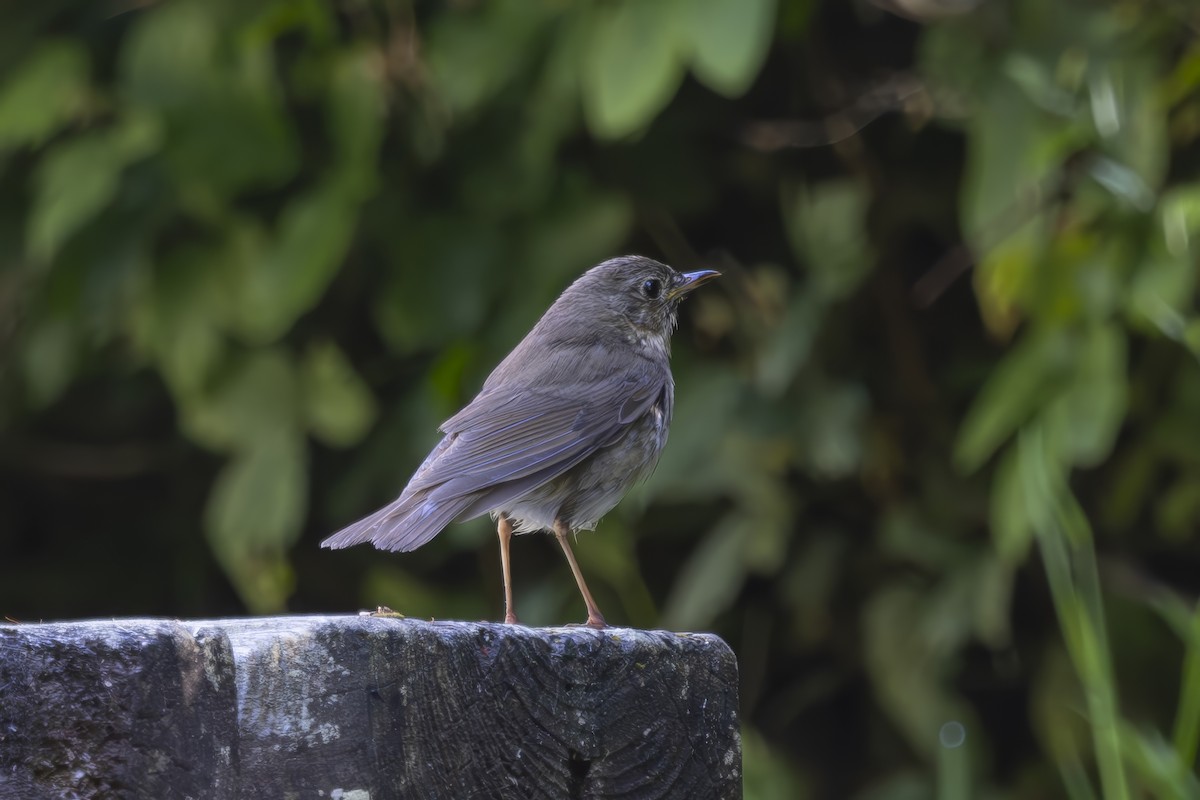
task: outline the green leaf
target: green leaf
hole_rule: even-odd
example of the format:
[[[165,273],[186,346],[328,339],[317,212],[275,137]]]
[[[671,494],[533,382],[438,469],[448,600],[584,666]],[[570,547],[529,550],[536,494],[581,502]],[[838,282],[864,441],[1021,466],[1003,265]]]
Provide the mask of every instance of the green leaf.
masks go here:
[[[590,130],[600,138],[614,139],[629,135],[645,127],[668,103],[678,87],[683,75],[679,23],[674,12],[675,4],[669,0],[620,0],[598,5],[590,43],[583,54],[582,89],[586,117]]]
[[[1192,182],[1174,188],[1162,195],[1159,213],[1166,250],[1172,257],[1181,258],[1196,254],[1200,247],[1196,241],[1200,234],[1200,183]]]
[[[946,530],[944,523],[940,523],[916,506],[909,504],[901,504],[895,506],[879,519],[877,539],[879,552],[887,558],[917,566],[932,573],[949,572],[961,563],[964,557],[964,549],[961,543]]]
[[[180,184],[185,200],[198,207],[209,207],[217,200],[251,187],[275,187],[295,173],[300,161],[295,132],[285,114],[279,83],[281,70],[275,62],[273,49],[259,37],[244,35],[237,21],[226,18],[237,5],[182,0],[156,6],[137,16],[121,50],[119,90],[127,100],[162,117],[169,133],[164,155],[173,178]]]
[[[958,569],[958,575],[963,576],[973,587],[967,591],[964,600],[973,610],[973,630],[976,638],[995,651],[1011,645],[1012,596],[1015,580],[1015,570],[1011,563],[990,553],[980,556],[971,569]]]
[[[1061,647],[1051,646],[1036,667],[1031,686],[1030,708],[1031,724],[1041,746],[1054,761],[1061,764],[1078,762],[1084,758],[1089,750],[1089,729],[1086,717],[1080,710],[1086,706],[1079,680],[1066,653]]]
[[[1047,59],[1036,57],[1024,51],[1017,50],[1009,52],[1002,65],[1001,73],[1016,86],[1020,88],[1025,98],[1033,102],[1037,107],[1064,118],[1069,118],[1076,113],[1077,104],[1074,94],[1061,85],[1060,76],[1055,74],[1055,64]]]
[[[41,143],[77,114],[86,97],[89,65],[86,51],[76,42],[51,39],[42,44],[28,59],[10,71],[0,90],[0,149]]]
[[[315,305],[340,268],[357,223],[357,199],[349,195],[336,185],[328,183],[293,199],[283,211],[276,237],[257,262],[249,264],[237,298],[236,327],[244,337],[255,343],[269,343],[277,340],[289,330],[297,318]]]
[[[962,200],[963,227],[969,243],[979,252],[984,253],[1016,229],[1020,221],[1039,218],[1034,210],[1043,192],[1051,188],[1063,159],[1086,140],[1085,132],[1073,126],[1058,124],[1031,103],[1011,80],[998,76],[981,88],[977,106],[969,121],[967,166],[963,181]]]
[[[1141,728],[1123,720],[1120,724],[1120,747],[1123,758],[1129,763],[1131,771],[1147,789],[1147,796],[1166,798],[1200,798],[1200,782],[1197,778],[1192,761],[1184,761],[1160,731]]]
[[[827,303],[843,299],[855,290],[873,266],[865,224],[869,198],[863,186],[855,180],[844,179],[824,182],[814,186],[801,186],[784,196],[783,206],[787,230],[795,252],[804,259],[810,278],[810,290],[816,293],[818,299]]]
[[[23,372],[31,406],[44,407],[57,399],[73,378],[78,364],[79,354],[78,333],[69,319],[50,316],[39,321],[27,335],[23,352]]]
[[[1157,200],[1157,195],[1153,190],[1137,172],[1126,164],[1109,158],[1097,157],[1089,164],[1088,174],[1115,197],[1143,213],[1152,210]]]
[[[775,0],[697,0],[689,3],[678,3],[676,13],[685,15],[685,26],[691,45],[692,70],[698,79],[719,93],[731,98],[739,96],[747,90],[760,70],[769,50],[774,29],[776,6]]]
[[[206,530],[215,554],[233,580],[246,605],[257,614],[282,611],[293,582],[284,553],[299,535],[306,507],[307,485],[306,453],[302,438],[282,432],[265,435],[260,436],[235,456],[219,474],[209,497],[205,513]]]
[[[152,9],[136,18],[121,51],[123,87],[130,99],[147,107],[178,108],[195,99],[201,85],[213,76],[203,69],[211,66],[219,43],[220,31],[219,13],[216,7],[192,0],[178,2]]]
[[[1134,317],[1146,320],[1161,334],[1177,341],[1182,341],[1186,333],[1192,293],[1195,286],[1195,273],[1188,262],[1180,259],[1159,258],[1148,256],[1133,278],[1132,285],[1126,296],[1128,310]]]
[[[117,193],[121,173],[127,165],[149,154],[158,145],[160,132],[154,119],[144,115],[130,115],[111,129],[83,135],[57,145],[40,162],[35,178],[36,191],[28,229],[28,250],[34,258],[49,259],[56,253],[65,240],[102,211]]]
[[[1001,584],[1001,596],[996,596],[997,588],[992,586],[989,591],[984,591],[991,565],[998,563],[990,553],[982,551],[969,559],[963,558],[933,587],[924,593],[917,631],[919,639],[932,655],[943,657],[959,652],[981,628],[980,606],[990,603],[997,603],[1000,607],[992,612],[1002,617],[1006,615],[1008,598]]]
[[[743,462],[729,457],[728,451],[717,456],[717,448],[721,435],[711,427],[711,420],[728,419],[741,407],[740,401],[744,385],[742,378],[731,370],[715,368],[691,371],[692,378],[687,391],[678,391],[669,442],[653,475],[648,481],[647,488],[655,494],[679,501],[694,501],[697,497],[711,498],[713,494],[728,489],[736,474],[745,471]],[[676,375],[683,374],[675,358]]]
[[[970,409],[959,432],[953,457],[960,469],[969,472],[979,468],[1002,444],[1052,396],[1060,390],[1075,353],[1070,337],[1063,331],[1044,331],[1029,334],[1018,343],[994,371]]]
[[[365,197],[372,190],[377,179],[376,169],[387,111],[382,82],[376,62],[378,56],[370,51],[364,50],[345,54],[334,67],[327,102],[327,111],[330,129],[338,156],[340,179],[352,194]]]
[[[748,568],[741,554],[747,537],[751,535],[754,522],[741,515],[734,514],[721,520],[694,549],[681,568],[663,610],[661,624],[667,630],[694,630],[711,625],[713,618],[728,607],[746,579]]]
[[[938,670],[945,657],[946,637],[957,638],[970,623],[971,607],[962,604],[954,591],[928,597],[912,586],[891,584],[875,592],[866,603],[862,623],[865,669],[879,703],[915,750],[929,756],[934,755],[937,745],[936,733],[946,721],[957,720],[973,729],[971,710],[954,693]]]
[[[562,176],[559,144],[567,137],[575,135],[579,128],[581,115],[580,96],[582,61],[579,54],[591,39],[590,13],[582,11],[568,15],[555,27],[548,54],[525,105],[522,125],[519,129],[519,160],[516,166],[522,172],[522,183],[531,184],[526,193],[539,197]]]
[[[853,383],[828,384],[807,393],[804,408],[796,415],[797,431],[797,454],[805,470],[813,476],[831,480],[848,477],[857,471],[863,459],[865,423],[869,409],[869,398],[863,387]]]
[[[572,280],[578,273],[612,254],[628,236],[634,220],[634,205],[625,195],[612,192],[591,190],[560,198],[541,218],[538,225],[526,238],[526,249],[523,257],[531,275],[561,274],[564,280]]]
[[[224,253],[213,248],[184,246],[164,255],[150,280],[145,282],[143,293],[136,298],[127,320],[128,331],[139,350],[153,359],[178,402],[186,404],[188,398],[198,394],[221,360],[226,345],[219,328],[224,300],[219,291],[218,274],[210,268]]]
[[[794,642],[804,645],[813,645],[830,635],[831,609],[840,588],[849,560],[850,542],[844,531],[836,529],[807,530],[802,538],[797,537],[791,546],[797,549],[793,556],[785,560],[786,570],[775,584],[785,607],[793,617]]]
[[[1099,517],[1105,527],[1116,530],[1128,530],[1133,528],[1146,503],[1147,499],[1158,491],[1159,478],[1157,474],[1160,454],[1156,452],[1151,437],[1127,449],[1123,448],[1113,459],[1108,481],[1099,504],[1101,509]]]
[[[769,335],[769,339],[761,349],[755,365],[755,383],[763,394],[771,398],[779,398],[790,387],[798,372],[807,362],[824,318],[822,300],[814,293],[801,289],[794,294],[781,321]]]
[[[1046,410],[1053,445],[1066,463],[1081,466],[1094,466],[1105,460],[1111,451],[1125,417],[1128,390],[1126,377],[1127,343],[1125,333],[1115,325],[1095,325],[1080,342],[1066,390]]]
[[[945,19],[928,22],[919,40],[917,56],[920,73],[929,83],[969,98],[978,92],[977,88],[995,68],[988,60],[989,50],[981,45],[980,27],[973,18],[950,17]]]
[[[790,752],[772,752],[765,738],[755,729],[747,725],[742,729],[742,740],[744,752],[745,797],[755,800],[792,800],[816,796],[808,784],[798,773],[794,757]]]
[[[332,343],[325,342],[310,347],[302,366],[304,404],[309,429],[315,436],[329,445],[343,447],[353,444],[360,440],[375,419],[376,411],[374,399],[370,391],[340,349]]]
[[[979,97],[978,114],[973,116],[967,140],[969,148],[961,198],[964,231],[979,252],[986,252],[996,235],[994,231],[997,221],[1005,218],[1012,204],[1028,191],[1031,183],[1035,184],[1040,176],[1032,173],[1028,165],[1029,153],[1047,132],[1039,123],[1039,116],[1015,85],[1001,78],[994,78]]]
[[[1027,511],[1028,500],[1025,495],[1019,465],[1017,447],[1009,447],[999,461],[993,478],[989,511],[990,529],[994,546],[1000,557],[1010,564],[1021,564],[1027,557],[1034,533]]]
[[[376,329],[392,349],[402,353],[445,344],[475,330],[484,317],[491,277],[503,272],[503,240],[494,227],[448,216],[426,217],[397,237],[389,271],[382,290],[372,300],[372,314]]]
[[[539,53],[538,39],[551,15],[558,12],[553,3],[529,3],[524,0],[492,0],[470,13],[446,13],[437,17],[430,27],[425,48],[430,77],[442,100],[457,114],[468,114],[483,106],[525,69],[530,61]]]
[[[1175,750],[1183,764],[1194,764],[1200,747],[1200,606],[1190,609],[1190,623],[1177,627],[1185,646],[1185,658],[1173,736]],[[1184,604],[1172,595],[1170,604],[1177,608]]]
[[[295,368],[286,352],[273,348],[252,352],[241,359],[219,383],[206,394],[195,398],[183,407],[182,426],[192,439],[211,449],[225,451],[239,451],[253,446],[259,438],[270,435],[300,435],[299,386]]]
[[[226,552],[280,551],[295,541],[303,517],[307,475],[304,442],[298,437],[282,433],[259,437],[232,459],[220,473],[209,499],[206,520],[214,545]]]
[[[1170,151],[1167,127],[1167,116],[1163,111],[1159,88],[1159,68],[1156,54],[1145,57],[1114,60],[1094,70],[1089,81],[1093,123],[1101,137],[1104,147],[1121,166],[1131,171],[1134,177],[1121,179],[1119,186],[1139,185],[1140,191],[1126,190],[1122,194],[1135,200],[1135,205],[1144,210],[1149,210],[1166,173]]]
[[[1192,538],[1196,528],[1197,520],[1200,520],[1200,474],[1191,473],[1182,477],[1161,493],[1155,506],[1155,529],[1165,539],[1182,541]]]
[[[739,489],[740,503],[743,508],[753,509],[753,515],[747,515],[748,531],[743,538],[742,557],[748,569],[759,575],[774,575],[784,564],[792,533],[790,521],[793,517],[793,492],[778,481],[761,479],[745,482]]]
[[[1193,319],[1187,323],[1183,331],[1182,338],[1185,345],[1195,357],[1200,358],[1200,319]]]
[[[975,294],[986,329],[997,339],[1006,340],[1013,334],[1028,306],[1043,296],[1033,288],[1051,238],[1048,225],[1044,219],[1036,219],[1005,238],[995,246],[982,254],[973,277]]]

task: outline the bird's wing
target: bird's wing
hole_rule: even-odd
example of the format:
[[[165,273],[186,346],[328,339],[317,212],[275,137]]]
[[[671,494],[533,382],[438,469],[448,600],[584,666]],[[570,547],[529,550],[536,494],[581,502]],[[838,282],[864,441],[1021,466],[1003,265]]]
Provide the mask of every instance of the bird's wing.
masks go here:
[[[557,386],[517,387],[503,385],[481,393],[465,408],[441,426],[446,435],[414,475],[400,497],[391,504],[327,539],[322,545],[340,548],[368,541],[387,550],[412,550],[428,541],[452,521],[471,519],[555,478],[616,439],[628,424],[638,419],[670,391],[670,376],[664,371],[642,369],[593,381],[573,383],[568,391]]]
[[[601,380],[590,386],[574,384],[568,393],[556,387],[546,388],[498,389],[481,395],[442,427],[448,437],[454,437],[442,453],[414,478],[414,489],[443,484],[455,495],[515,481],[538,473],[543,482],[554,478],[615,439],[627,425],[644,415],[664,393],[667,382],[662,376],[630,373],[618,379]]]

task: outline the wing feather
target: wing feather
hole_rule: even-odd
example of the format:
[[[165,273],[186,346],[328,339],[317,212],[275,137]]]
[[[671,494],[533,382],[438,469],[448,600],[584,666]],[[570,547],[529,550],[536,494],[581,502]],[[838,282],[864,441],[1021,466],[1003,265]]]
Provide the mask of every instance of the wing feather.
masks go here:
[[[662,392],[663,383],[629,375],[622,381],[601,382],[595,387],[581,387],[569,397],[557,389],[523,391],[512,397],[482,395],[467,408],[478,413],[457,415],[454,426],[447,423],[447,435],[454,438],[431,467],[421,475],[416,488],[452,481],[464,491],[481,489],[500,482],[515,480],[557,465],[548,481],[596,450],[611,442],[626,426],[646,412]]]

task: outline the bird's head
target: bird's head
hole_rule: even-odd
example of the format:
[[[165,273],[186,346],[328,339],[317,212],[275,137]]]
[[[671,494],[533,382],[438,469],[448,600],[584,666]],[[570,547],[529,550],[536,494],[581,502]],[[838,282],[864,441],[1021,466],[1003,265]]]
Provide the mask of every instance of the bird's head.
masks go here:
[[[564,295],[583,296],[602,307],[603,317],[624,319],[638,338],[651,338],[665,342],[674,328],[679,304],[695,288],[720,275],[717,271],[709,270],[681,273],[662,263],[642,256],[623,256],[606,261],[591,269],[573,284]]]

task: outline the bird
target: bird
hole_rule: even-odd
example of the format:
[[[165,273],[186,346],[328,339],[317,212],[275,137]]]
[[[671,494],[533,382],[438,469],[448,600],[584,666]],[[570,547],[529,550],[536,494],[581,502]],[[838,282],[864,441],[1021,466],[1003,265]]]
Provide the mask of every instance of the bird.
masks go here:
[[[587,610],[586,626],[602,629],[608,625],[587,586],[568,539],[581,530],[592,530],[632,487],[652,473],[667,440],[674,403],[674,382],[670,367],[670,341],[681,301],[698,287],[719,276],[714,269],[683,272],[642,255],[615,257],[596,265],[569,285],[529,332],[491,373],[474,399],[439,427],[443,436],[393,502],[323,540],[322,547],[339,549],[368,542],[385,551],[411,551],[430,541],[449,524],[490,514],[496,523],[502,565],[506,623],[517,624],[510,569],[510,544],[513,534],[552,530],[564,553]]]

